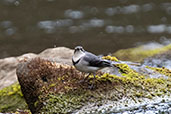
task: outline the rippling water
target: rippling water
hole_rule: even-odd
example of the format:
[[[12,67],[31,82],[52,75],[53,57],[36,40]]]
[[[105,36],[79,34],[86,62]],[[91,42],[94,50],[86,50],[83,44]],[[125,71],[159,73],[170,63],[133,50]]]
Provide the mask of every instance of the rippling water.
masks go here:
[[[59,0],[1,0],[0,3],[0,58],[11,56],[16,56],[24,53],[31,52],[35,52],[37,53],[47,48],[52,47],[64,46],[72,48],[77,45],[82,45],[88,50],[98,54],[104,53],[104,54],[116,51],[116,50],[126,48],[132,47],[137,45],[149,42],[164,42],[171,38],[171,4],[170,0],[153,0],[149,1],[135,0],[109,0],[105,1],[97,0],[65,0],[67,1]]]

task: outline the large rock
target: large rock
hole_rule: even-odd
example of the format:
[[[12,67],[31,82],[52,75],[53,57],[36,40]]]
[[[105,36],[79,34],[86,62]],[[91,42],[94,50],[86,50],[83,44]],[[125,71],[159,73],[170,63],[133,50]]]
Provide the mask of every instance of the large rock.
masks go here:
[[[33,114],[43,113],[50,114],[54,113],[57,114],[78,113],[76,114],[95,113],[108,113],[119,110],[146,103],[154,103],[164,101],[171,101],[171,70],[163,68],[158,68],[146,67],[132,63],[128,65],[122,62],[120,64],[116,64],[120,72],[121,76],[118,76],[114,74],[105,74],[98,72],[95,80],[92,75],[85,79],[85,74],[78,71],[72,66],[66,64],[58,63],[53,61],[40,58],[35,58],[22,61],[17,68],[17,74],[19,82],[20,83],[22,92],[27,103],[29,108]],[[110,60],[114,60],[112,57],[108,56],[103,58]],[[152,77],[152,79],[150,75],[158,76],[158,78]]]
[[[19,61],[25,58],[33,58],[37,56],[35,54],[31,54],[31,53],[29,54],[25,54],[19,57],[11,57],[3,59],[0,59],[0,89],[1,89],[14,83],[17,82],[16,70],[17,64],[18,66]]]
[[[62,63],[70,64],[71,66],[71,57],[73,52],[74,51],[68,48],[63,47],[59,47],[57,48],[53,48],[44,50],[44,51],[37,55],[36,54],[28,53],[30,54],[25,54],[21,56],[17,57],[12,57],[1,59],[0,60],[0,89],[1,89],[14,83],[17,82],[16,70],[16,66],[17,66],[20,60],[31,58],[40,57],[50,59],[57,62]]]
[[[30,109],[33,114],[39,112],[43,105],[41,101],[40,100],[40,96],[46,97],[45,96],[49,94],[47,93],[53,92],[54,94],[56,93],[68,91],[71,87],[73,89],[79,87],[79,83],[73,80],[81,80],[81,78],[83,78],[80,73],[71,66],[66,64],[58,63],[47,60],[42,59],[38,58],[34,58],[36,59],[32,59],[24,61],[18,65],[17,70],[17,74],[19,82],[20,83],[22,92]]]
[[[143,62],[143,64],[154,67],[161,67],[159,68],[164,67],[165,67],[169,69],[171,69],[171,50],[168,50],[168,51],[155,55],[151,57],[146,58]]]
[[[64,63],[70,65],[72,64],[72,60],[71,62],[72,58],[71,60],[74,51],[71,49],[64,47],[60,47],[56,48],[53,48],[47,49],[42,52],[37,56],[39,57],[49,59],[49,60],[54,61],[60,63]]]

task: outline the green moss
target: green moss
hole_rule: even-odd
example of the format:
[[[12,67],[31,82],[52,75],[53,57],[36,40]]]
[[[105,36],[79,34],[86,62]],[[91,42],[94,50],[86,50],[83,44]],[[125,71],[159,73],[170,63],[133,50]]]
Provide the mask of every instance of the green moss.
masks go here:
[[[170,76],[171,78],[171,70],[168,69],[163,67],[162,68],[158,68],[146,66],[146,68],[148,68],[152,70],[156,71],[167,76]]]
[[[126,64],[116,64],[116,67],[118,67],[120,72],[122,75],[122,77],[121,77],[114,75],[108,74],[104,74],[96,79],[103,81],[107,81],[119,83],[119,85],[125,86],[123,88],[127,89],[127,87],[130,92],[131,90],[133,94],[131,95],[139,97],[144,97],[151,98],[151,96],[160,96],[164,94],[168,93],[168,95],[170,94],[171,90],[171,71],[169,69],[163,68],[154,68],[146,66],[149,68],[167,76],[169,76],[169,78],[168,79],[158,78],[151,78],[137,72],[132,69]],[[141,91],[139,91],[137,93],[137,89]],[[134,87],[135,89],[135,90],[133,89]]]
[[[86,96],[85,98],[86,94],[83,92],[73,92],[75,93],[70,93],[64,94],[64,93],[53,95],[55,94],[50,94],[45,98],[42,99],[47,99],[47,100],[43,102],[46,104],[41,110],[41,113],[51,114],[53,113],[57,113],[66,114],[71,112],[82,107],[86,100]]]
[[[9,96],[15,94],[20,94],[18,95],[23,96],[20,90],[20,87],[18,83],[16,84],[14,84],[8,87],[4,88],[1,90],[0,91],[0,96]]]
[[[53,87],[57,84],[55,83],[53,83],[49,85],[49,87]]]
[[[27,107],[27,106],[24,99],[20,89],[20,85],[17,83],[15,84],[14,84],[8,87],[4,88],[1,90],[0,91],[0,112],[3,112],[16,111],[16,109],[26,109]]]
[[[116,62],[119,61],[116,57],[108,56],[103,56],[102,58],[107,60],[116,61]]]
[[[142,97],[151,99],[155,96],[162,96],[162,95],[167,93],[168,95],[171,94],[169,91],[170,88],[168,87],[169,81],[166,80],[161,78],[158,79],[154,78],[146,78],[142,75],[140,75],[131,69],[126,65],[121,64],[120,67],[123,68],[124,73],[124,77],[120,77],[115,75],[108,74],[104,74],[100,76],[96,75],[96,78],[95,83],[98,87],[98,88],[92,91],[92,90],[83,89],[75,90],[65,93],[53,94],[48,94],[48,96],[44,97],[43,96],[41,100],[46,104],[40,111],[48,114],[57,113],[65,114],[73,112],[75,110],[80,108],[87,103],[95,103],[98,105],[103,104],[101,101],[105,99],[108,100],[119,100],[122,96],[134,99],[137,103],[136,99]],[[92,75],[90,75],[90,79],[94,79]],[[110,83],[108,85],[107,81],[108,82]]]
[[[151,49],[144,49],[144,46],[140,46],[135,48],[124,49],[120,50],[113,54],[113,55],[122,60],[126,60],[127,62],[127,60],[131,61],[140,62],[144,59],[148,57],[154,56],[154,55],[165,52],[171,49],[171,45],[167,45],[167,46],[161,48]]]
[[[13,113],[18,114],[33,114],[29,111],[31,110],[19,110],[21,111],[11,112],[13,114]]]

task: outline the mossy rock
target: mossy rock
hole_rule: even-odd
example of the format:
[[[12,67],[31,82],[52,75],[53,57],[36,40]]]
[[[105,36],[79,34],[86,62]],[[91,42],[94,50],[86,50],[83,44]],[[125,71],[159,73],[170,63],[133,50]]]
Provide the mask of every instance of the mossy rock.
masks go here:
[[[56,114],[56,113],[65,114],[75,112],[80,109],[84,106],[94,102],[96,107],[104,104],[103,101],[118,101],[124,97],[134,99],[135,101],[139,98],[146,98],[151,99],[156,96],[158,97],[171,94],[171,80],[170,73],[168,73],[168,70],[162,71],[161,75],[164,74],[168,74],[169,75],[167,79],[162,78],[151,78],[130,68],[127,64],[118,64],[114,65],[119,69],[119,71],[123,76],[117,76],[117,75],[98,72],[95,79],[93,75],[91,75],[85,79],[85,74],[78,71],[72,66],[67,65],[63,64],[57,63],[39,58],[34,59],[22,62],[17,68],[17,74],[21,87],[22,92],[30,110],[35,114],[37,113]],[[108,56],[106,59],[116,61],[116,59]],[[93,86],[93,88],[89,88]]]
[[[171,70],[164,67],[160,68],[153,67],[145,66],[148,68],[158,72],[167,76],[171,77]]]
[[[104,74],[100,76],[97,76],[97,77],[95,85],[99,86],[93,90],[87,89],[81,89],[81,91],[75,90],[70,91],[65,93],[55,94],[50,93],[47,97],[43,96],[38,100],[42,103],[47,105],[45,105],[41,108],[39,112],[44,113],[50,114],[55,113],[60,113],[65,114],[73,112],[76,110],[78,110],[84,106],[90,103],[96,103],[97,106],[102,105],[103,105],[103,100],[113,101],[120,101],[118,100],[123,98],[121,97],[125,97],[133,99],[137,102],[138,102],[137,98],[146,98],[151,99],[156,96],[161,97],[159,96],[166,95],[170,95],[171,93],[171,84],[169,80],[159,79],[153,78],[155,79],[147,78],[147,79],[142,76],[133,78],[134,74],[129,73],[131,74],[127,75],[125,73],[125,77],[119,77],[114,75]],[[91,79],[94,76],[90,76]],[[130,104],[125,104],[128,105]]]
[[[17,82],[16,84],[14,84],[8,87],[4,88],[1,90],[0,91],[0,112],[7,112],[16,111],[18,109],[27,109],[27,105],[25,101],[22,92],[21,94],[20,86]]]
[[[171,45],[168,45],[166,46],[153,49],[147,48],[146,50],[145,46],[141,46],[133,48],[126,49],[122,49],[114,53],[113,56],[115,56],[121,60],[130,61],[139,62],[143,62],[141,61],[145,59],[145,58],[153,56],[157,54],[163,53],[169,50],[171,50]]]

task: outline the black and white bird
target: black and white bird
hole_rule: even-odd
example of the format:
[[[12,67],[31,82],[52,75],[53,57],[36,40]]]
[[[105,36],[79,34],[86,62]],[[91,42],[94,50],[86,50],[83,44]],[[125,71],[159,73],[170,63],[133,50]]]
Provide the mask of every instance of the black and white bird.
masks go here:
[[[75,46],[74,54],[72,58],[73,65],[74,65],[76,69],[82,72],[88,73],[92,73],[94,76],[95,79],[95,75],[96,71],[97,71],[103,68],[108,67],[112,67],[115,65],[111,65],[113,64],[109,61],[102,59],[99,57],[91,53],[84,50],[83,47],[79,46],[77,46],[76,48]]]

